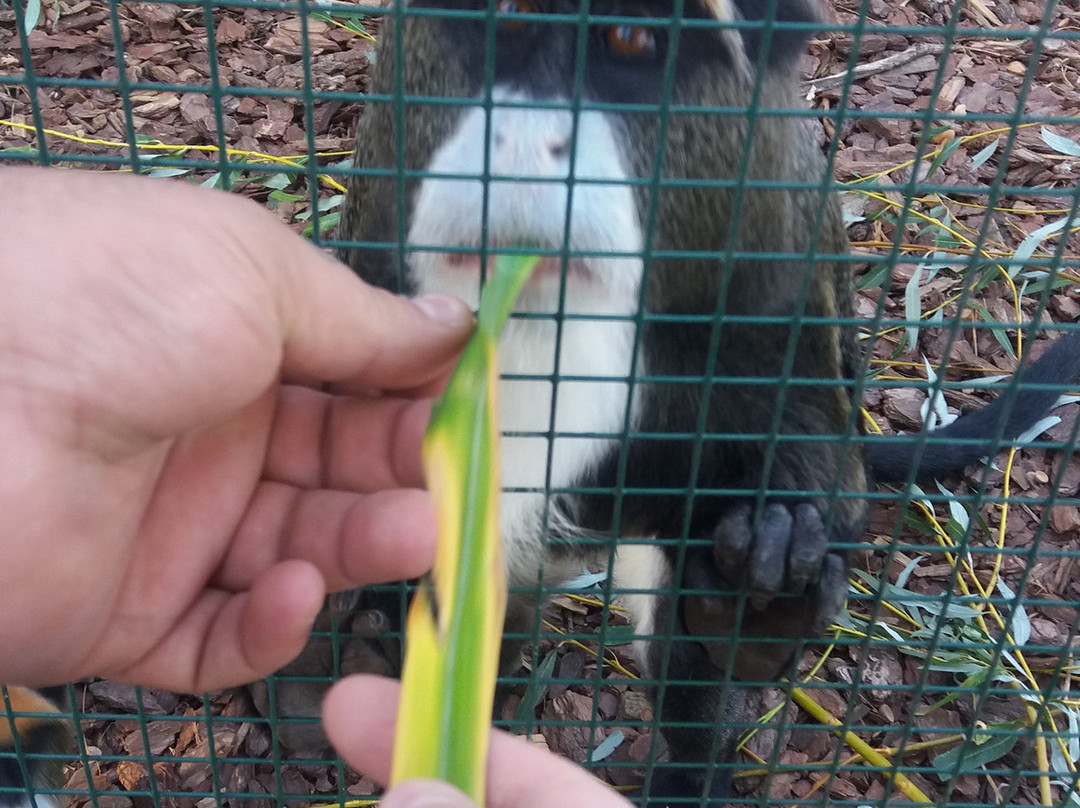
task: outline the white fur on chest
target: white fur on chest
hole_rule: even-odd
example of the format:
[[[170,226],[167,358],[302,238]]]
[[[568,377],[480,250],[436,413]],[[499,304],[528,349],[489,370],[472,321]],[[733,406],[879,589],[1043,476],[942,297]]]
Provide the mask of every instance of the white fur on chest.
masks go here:
[[[553,321],[519,320],[511,322],[499,346],[500,369],[505,376],[500,386],[500,419],[505,436],[503,444],[503,482],[505,490],[501,517],[514,575],[535,575],[535,554],[543,551],[535,540],[545,532],[544,493],[580,484],[615,444],[624,430],[630,389],[627,379],[632,370],[633,326],[621,321],[567,320],[562,324],[557,381],[513,378],[513,376],[553,375],[557,324]],[[574,531],[562,513],[547,512],[548,525],[558,522],[562,531]]]

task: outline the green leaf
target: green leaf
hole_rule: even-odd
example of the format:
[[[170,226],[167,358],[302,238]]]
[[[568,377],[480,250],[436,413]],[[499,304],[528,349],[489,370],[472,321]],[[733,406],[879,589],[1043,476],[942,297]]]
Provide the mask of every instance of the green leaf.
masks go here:
[[[1060,154],[1073,157],[1080,157],[1080,145],[1071,139],[1057,134],[1044,127],[1041,128],[1041,136],[1045,143]]]
[[[953,138],[946,143],[941,149],[932,162],[927,172],[927,178],[932,177],[940,168],[943,163],[956,152],[962,142],[962,138]]]
[[[275,202],[296,202],[308,199],[306,194],[297,194],[289,193],[279,190],[275,190],[268,195],[268,199]]]
[[[289,186],[294,180],[294,176],[284,172],[275,172],[275,173],[267,175],[258,180],[258,184],[265,187],[277,190],[283,190]]]
[[[553,649],[546,654],[529,679],[526,690],[515,714],[515,723],[521,732],[529,732],[535,720],[535,711],[546,691],[550,683],[558,656],[558,649]]]
[[[42,8],[40,0],[27,0],[26,7],[23,18],[23,24],[24,34],[27,35],[39,24],[42,14]]]
[[[498,518],[501,487],[497,393],[496,340],[538,258],[497,259],[495,272],[483,291],[477,325],[442,396],[436,401],[423,443],[424,465],[437,519],[438,541],[434,568],[422,580],[410,608],[406,625],[406,653],[390,784],[416,778],[441,779],[459,788],[477,804],[483,804],[489,731],[507,589]]]
[[[616,729],[609,735],[595,748],[590,756],[590,762],[595,763],[603,760],[609,756],[625,739],[624,733],[620,729]]]
[[[965,689],[969,692],[971,688],[975,688],[984,684],[989,675],[989,668],[980,667],[971,675],[962,681],[957,689],[950,692],[945,696],[924,709],[919,711],[917,715],[924,716],[948,704],[966,694]]]
[[[640,637],[634,625],[608,625],[605,630],[604,635],[604,646],[610,648],[618,647],[632,644],[636,640]]]
[[[986,736],[975,736],[972,743],[964,744],[941,754],[934,761],[934,767],[939,778],[945,781],[956,775],[975,772],[981,767],[997,760],[1010,752],[1015,745],[1020,736],[1017,732],[1007,732]]]
[[[319,216],[319,231],[320,235],[325,234],[337,227],[341,216],[341,212],[334,212],[325,214]],[[302,231],[302,235],[307,238],[311,238],[314,232],[314,227],[310,222]]]
[[[978,170],[997,150],[1001,139],[996,139],[979,151],[976,155],[972,157],[972,170]]]

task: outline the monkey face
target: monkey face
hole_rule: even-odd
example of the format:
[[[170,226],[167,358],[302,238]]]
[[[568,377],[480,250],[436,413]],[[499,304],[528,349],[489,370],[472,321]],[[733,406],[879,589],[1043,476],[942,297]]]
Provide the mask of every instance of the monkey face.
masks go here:
[[[411,191],[405,257],[409,286],[419,294],[450,293],[477,304],[484,275],[493,267],[481,264],[481,251],[509,247],[540,250],[546,256],[519,300],[519,310],[533,317],[511,321],[501,343],[503,458],[505,496],[502,519],[508,543],[525,536],[525,547],[509,549],[511,567],[522,561],[523,580],[534,573],[536,521],[561,517],[544,513],[544,491],[572,486],[616,444],[612,438],[634,422],[628,385],[636,360],[634,317],[640,312],[645,232],[638,188],[641,172],[632,159],[634,132],[619,114],[588,108],[589,104],[627,95],[607,73],[617,73],[626,82],[661,76],[664,54],[661,34],[642,26],[593,26],[586,32],[584,68],[574,56],[580,39],[577,25],[540,25],[512,20],[495,25],[493,106],[487,107],[478,56],[483,54],[484,23],[442,21],[404,28],[402,35],[456,43],[451,83],[478,104],[415,110],[420,127],[425,116],[444,119],[449,124],[427,153],[412,156],[422,176]],[[572,110],[576,76],[588,86],[578,93],[587,108]],[[576,6],[550,6],[551,11],[577,12]],[[500,8],[511,12],[520,7],[504,2]],[[609,4],[609,14],[627,9]],[[417,93],[435,94],[430,84]],[[523,17],[534,8],[521,3]]]
[[[405,166],[422,178],[407,180],[406,288],[417,291],[454,293],[476,304],[483,275],[478,254],[481,248],[537,248],[549,255],[521,302],[527,311],[631,315],[641,306],[642,250],[720,251],[742,236],[727,223],[740,178],[772,180],[787,170],[774,158],[742,160],[750,145],[745,108],[751,104],[754,70],[790,60],[792,51],[781,48],[790,32],[770,36],[770,53],[759,59],[761,31],[716,26],[764,12],[748,0],[685,0],[680,19],[672,21],[673,0],[593,0],[582,16],[580,0],[491,0],[491,9],[485,0],[422,0],[420,5],[464,16],[408,16],[398,35],[408,57],[403,64]],[[664,274],[680,287],[681,266],[665,257],[653,262],[653,288]],[[782,1],[777,20],[806,20],[806,4]],[[375,90],[388,93],[398,85],[397,73],[380,63]],[[785,200],[773,204],[762,191],[749,204],[781,215]],[[799,137],[783,124],[768,128],[768,138]],[[409,102],[409,96],[456,98],[467,103]],[[762,144],[762,151],[784,156],[789,149]],[[416,55],[429,50],[440,55],[437,65]]]
[[[597,0],[589,6],[592,22],[582,23],[577,0],[495,0],[495,23],[485,19],[487,4],[479,0],[429,0],[422,5],[454,11],[473,11],[472,17],[412,20],[401,36],[455,44],[440,51],[452,62],[441,66],[446,84],[478,105],[444,106],[415,113],[416,127],[425,116],[452,120],[430,153],[416,155],[416,168],[425,173],[410,195],[411,209],[407,231],[409,279],[418,291],[452,293],[476,304],[481,283],[480,247],[534,247],[549,253],[522,297],[522,307],[530,311],[630,316],[639,309],[648,178],[655,160],[655,132],[628,119],[628,111],[589,108],[601,104],[658,104],[667,68],[689,74],[701,63],[728,64],[731,48],[717,47],[717,29],[690,28],[682,31],[678,60],[668,66],[671,0]],[[717,12],[698,0],[689,0],[686,13],[703,19]],[[419,94],[442,94],[423,65],[427,83],[416,87]],[[708,0],[711,6],[733,13],[727,0]],[[491,78],[490,97],[484,90]]]
[[[846,591],[841,559],[828,548],[861,532],[865,509],[854,497],[834,503],[821,492],[866,489],[860,454],[845,440],[815,440],[852,431],[850,389],[836,382],[857,352],[854,330],[801,322],[800,318],[835,318],[851,311],[851,281],[846,264],[808,259],[814,252],[843,253],[845,240],[838,206],[822,183],[823,160],[806,122],[790,112],[795,91],[796,28],[738,26],[744,20],[810,21],[814,0],[685,0],[673,22],[674,0],[590,0],[584,17],[581,0],[416,0],[384,29],[341,221],[342,257],[366,280],[412,294],[451,293],[477,305],[491,254],[509,249],[545,255],[499,342],[502,497],[500,519],[511,586],[519,592],[509,634],[532,630],[534,614],[527,592],[555,585],[591,562],[613,563],[613,581],[629,600],[641,638],[682,625],[687,634],[718,637],[753,634],[754,626],[714,599],[679,600],[673,589],[717,592],[747,582],[761,607],[778,599],[759,631],[782,638],[738,670],[756,679],[786,665],[798,639],[832,615]],[[667,688],[661,711],[673,766],[655,771],[647,804],[726,805],[726,774],[712,775],[712,758],[731,759],[737,735],[723,724],[740,721],[741,697],[713,684],[728,656],[695,640],[643,643],[642,667],[691,683],[680,692]],[[755,523],[757,490],[769,491],[767,525]],[[826,383],[786,385],[793,375]],[[809,580],[822,581],[822,596],[807,592]],[[702,575],[689,579],[685,565],[697,565]],[[774,446],[763,435],[784,435]]]
[[[528,311],[624,315],[640,309],[644,251],[652,249],[649,295],[665,284],[677,295],[686,263],[671,259],[673,251],[712,252],[741,247],[728,221],[741,178],[772,180],[788,175],[786,141],[803,136],[782,120],[748,133],[746,111],[753,102],[754,72],[778,73],[761,106],[791,106],[775,87],[793,85],[791,65],[798,50],[787,42],[806,33],[782,27],[768,33],[768,53],[760,53],[764,32],[733,25],[775,11],[778,23],[810,21],[813,1],[685,0],[674,20],[674,0],[590,0],[585,15],[580,0],[415,0],[385,35],[372,90],[357,139],[357,169],[387,172],[350,178],[351,203],[340,231],[365,244],[365,250],[344,249],[341,254],[364,277],[407,292],[446,290],[476,303],[482,275],[476,255],[482,247],[537,248],[550,256],[522,301]],[[784,211],[764,192],[753,195],[769,218],[781,217]],[[776,140],[758,147],[765,157],[742,159],[752,141]],[[757,221],[754,209],[742,221]]]
[[[563,311],[631,316],[637,309],[641,270],[642,232],[627,171],[620,156],[626,152],[615,128],[601,112],[584,112],[576,120],[570,110],[498,106],[488,115],[483,108],[472,108],[459,115],[453,132],[433,153],[415,197],[408,235],[410,268],[420,291],[450,293],[476,303],[482,274],[479,253],[486,232],[486,247],[514,246],[548,251],[521,302],[529,311],[555,313],[560,309],[564,256],[555,254],[567,249]],[[492,98],[499,103],[523,103],[530,99],[497,85]],[[458,245],[463,251],[441,251]]]

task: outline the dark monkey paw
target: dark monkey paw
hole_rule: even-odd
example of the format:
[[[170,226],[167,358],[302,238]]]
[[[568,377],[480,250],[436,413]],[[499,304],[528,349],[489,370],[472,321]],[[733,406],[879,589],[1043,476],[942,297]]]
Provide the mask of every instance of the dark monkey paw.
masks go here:
[[[247,685],[254,704],[260,715],[277,720],[277,741],[288,750],[296,755],[318,757],[330,748],[322,728],[320,717],[323,698],[331,683],[341,676],[356,673],[372,673],[393,677],[397,672],[397,650],[384,636],[392,630],[390,621],[383,609],[363,608],[358,600],[343,614],[332,606],[325,607],[316,620],[315,633],[297,658],[276,673],[272,687],[267,679]],[[330,633],[332,612],[337,614],[340,635],[337,641]]]
[[[689,633],[708,638],[703,643],[714,665],[744,682],[769,682],[784,674],[801,640],[820,635],[842,610],[847,590],[845,557],[831,550],[825,524],[817,505],[806,502],[768,503],[755,524],[753,506],[744,502],[731,507],[718,522],[713,535],[712,563],[686,564],[685,588],[700,593],[684,596],[683,614]],[[731,592],[745,593],[745,599]]]

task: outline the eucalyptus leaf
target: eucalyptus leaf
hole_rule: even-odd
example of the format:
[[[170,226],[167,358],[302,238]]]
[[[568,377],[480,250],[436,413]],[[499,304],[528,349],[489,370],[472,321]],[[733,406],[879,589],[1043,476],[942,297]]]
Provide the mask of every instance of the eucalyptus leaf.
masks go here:
[[[923,271],[921,267],[916,267],[905,288],[905,318],[909,324],[905,327],[906,337],[906,346],[908,350],[913,349],[917,344],[919,327],[918,323],[921,318],[922,309],[920,291],[920,287]]]
[[[1046,144],[1059,153],[1067,156],[1080,157],[1080,144],[1067,137],[1056,134],[1044,126],[1041,129],[1041,137]]]
[[[1010,602],[1009,607],[1012,611],[1012,616],[1010,626],[1010,633],[1016,645],[1021,647],[1027,644],[1031,634],[1031,622],[1022,602],[1018,600],[1014,592],[999,578],[997,582],[997,588],[1004,598]]]
[[[946,496],[946,500],[950,510],[950,519],[960,527],[962,532],[966,532],[970,523],[970,518],[969,513],[962,503],[957,500],[955,494],[943,486],[940,482],[936,482],[938,489]]]
[[[934,767],[939,778],[945,781],[960,773],[973,773],[983,766],[998,760],[1012,750],[1020,736],[1014,732],[992,735],[982,744],[964,744],[941,754],[934,761]]]
[[[1038,421],[1029,428],[1020,434],[1013,442],[1016,445],[1021,447],[1029,444],[1037,440],[1044,432],[1062,422],[1061,418],[1057,416],[1046,416]]]
[[[1067,717],[1069,726],[1068,731],[1067,746],[1070,760],[1075,763],[1080,762],[1080,716],[1078,716],[1079,709],[1075,706],[1070,706],[1064,710]]]
[[[535,711],[548,687],[551,681],[558,656],[558,649],[552,649],[544,657],[529,678],[528,685],[515,714],[515,725],[523,732],[528,732],[535,720]]]
[[[261,186],[277,190],[282,190],[290,185],[295,177],[284,172],[276,172],[268,175],[261,178],[258,183]]]
[[[944,395],[944,391],[940,386],[934,387],[938,379],[938,373],[927,359],[923,357],[924,367],[927,374],[927,381],[931,387],[928,395],[920,409],[920,414],[925,428],[929,430],[937,429],[954,421],[958,416],[950,413]]]
[[[23,31],[25,35],[29,35],[41,20],[42,12],[42,8],[40,0],[27,0],[23,18]]]
[[[921,557],[915,557],[908,563],[897,577],[897,579],[894,585],[896,588],[901,590],[905,589],[906,583],[911,574],[921,561]]]
[[[171,178],[185,175],[189,173],[190,169],[178,168],[157,168],[145,172],[146,176],[154,178]]]
[[[585,572],[562,584],[560,588],[566,591],[577,591],[589,589],[605,582],[608,577],[608,573],[604,571],[592,573]]]
[[[1036,229],[1025,238],[1018,247],[1011,260],[1009,273],[1012,277],[1029,262],[1033,254],[1045,240],[1058,234],[1064,229],[1071,217],[1067,216],[1056,220]]]
[[[971,169],[977,171],[997,150],[1000,143],[1000,139],[996,139],[972,157],[972,164]]]
[[[605,738],[604,741],[597,745],[590,756],[590,762],[596,763],[605,759],[624,741],[625,737],[623,732],[616,728],[612,733]]]

